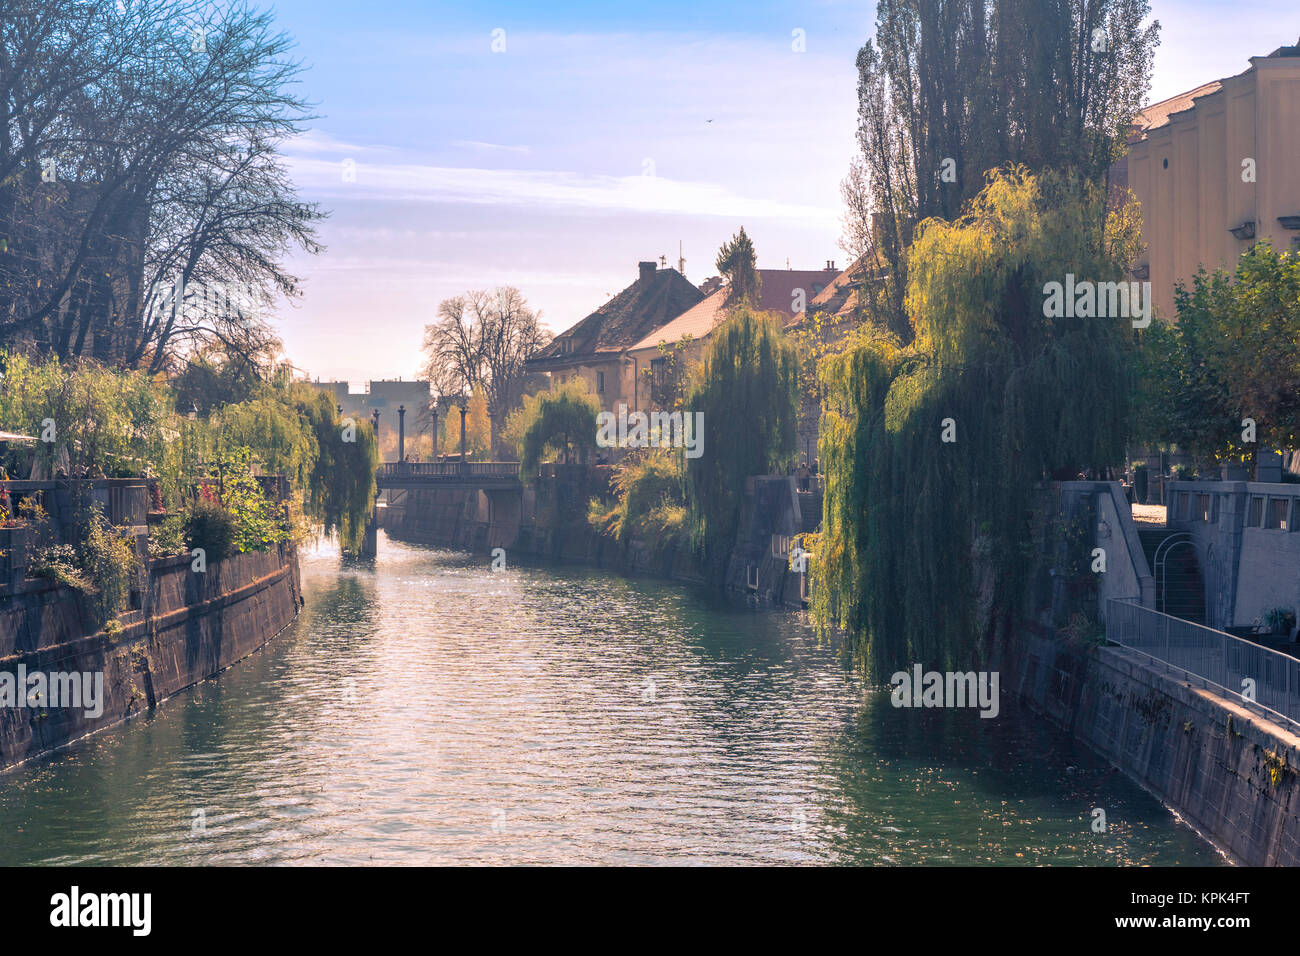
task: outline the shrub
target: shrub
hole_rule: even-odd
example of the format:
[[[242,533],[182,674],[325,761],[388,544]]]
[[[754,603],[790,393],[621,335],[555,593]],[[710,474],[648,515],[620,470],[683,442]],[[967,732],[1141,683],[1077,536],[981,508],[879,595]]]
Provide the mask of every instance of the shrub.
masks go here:
[[[127,607],[133,579],[140,568],[133,539],[112,526],[97,507],[91,510],[80,552],[81,564],[94,587],[97,623],[103,625]]]
[[[603,533],[623,542],[632,534],[664,547],[690,532],[689,511],[686,505],[682,458],[677,452],[660,450],[643,453],[631,453],[615,467],[613,480],[616,502],[606,509],[597,500],[591,503],[587,520]]]
[[[34,577],[43,577],[51,579],[85,593],[93,592],[93,586],[81,569],[76,551],[71,545],[59,544],[38,548],[29,564],[27,575]]]
[[[199,499],[189,508],[186,516],[185,533],[189,548],[202,548],[208,561],[221,560],[235,553],[236,528],[233,516],[219,504]]]
[[[174,514],[168,516],[149,532],[149,554],[151,558],[161,558],[178,554],[186,551],[186,520],[183,514]]]

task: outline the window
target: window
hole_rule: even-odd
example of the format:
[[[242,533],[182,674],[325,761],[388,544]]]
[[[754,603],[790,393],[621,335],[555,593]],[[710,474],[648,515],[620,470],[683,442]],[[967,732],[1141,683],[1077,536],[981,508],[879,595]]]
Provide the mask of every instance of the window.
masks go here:
[[[605,379],[603,371],[597,371],[597,393],[604,393],[605,389]]]
[[[1246,521],[1246,527],[1256,528],[1261,527],[1265,500],[1263,496],[1255,496],[1250,499]]]

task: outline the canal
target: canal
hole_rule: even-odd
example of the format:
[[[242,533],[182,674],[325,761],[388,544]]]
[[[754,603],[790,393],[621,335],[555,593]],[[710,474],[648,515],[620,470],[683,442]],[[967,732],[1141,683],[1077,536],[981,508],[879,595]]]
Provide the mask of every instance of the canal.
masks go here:
[[[327,548],[302,555],[306,609],[292,628],[247,661],[165,703],[157,712],[0,775],[0,864],[548,864],[743,863],[926,864],[1219,864],[1221,857],[1143,791],[1060,733],[1004,700],[998,719],[979,719],[978,712],[894,709],[885,690],[868,690],[797,613],[761,611],[665,583],[582,569],[511,566],[493,573],[489,558],[403,545],[382,537],[374,566],[346,566]],[[1091,832],[1093,807],[1106,812],[1106,832]]]

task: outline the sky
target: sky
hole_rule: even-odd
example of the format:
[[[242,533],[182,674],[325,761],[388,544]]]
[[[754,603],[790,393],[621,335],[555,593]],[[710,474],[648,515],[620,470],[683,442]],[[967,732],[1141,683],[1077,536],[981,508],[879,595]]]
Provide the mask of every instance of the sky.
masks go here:
[[[676,268],[680,242],[687,278],[698,284],[712,274],[717,248],[743,225],[755,244],[759,268],[820,269],[831,259],[842,266],[839,186],[854,150],[857,50],[873,31],[874,2],[677,2],[426,3],[419,0],[276,0],[276,25],[297,40],[301,89],[317,115],[304,134],[285,144],[285,163],[302,197],[330,211],[320,230],[325,252],[288,258],[305,295],[278,308],[275,323],[291,362],[314,377],[354,381],[417,376],[423,332],[443,299],[474,289],[516,285],[553,331],[564,331],[636,279],[638,261],[661,257]],[[1150,97],[1153,102],[1249,67],[1248,59],[1300,39],[1300,7],[1295,0],[1151,0],[1152,16],[1162,23]]]

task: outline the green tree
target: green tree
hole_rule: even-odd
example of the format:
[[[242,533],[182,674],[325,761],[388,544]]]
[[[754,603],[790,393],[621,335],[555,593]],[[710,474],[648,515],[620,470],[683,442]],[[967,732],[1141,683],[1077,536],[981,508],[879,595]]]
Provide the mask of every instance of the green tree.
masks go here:
[[[758,303],[761,290],[761,279],[757,271],[754,246],[742,226],[737,234],[721,246],[716,261],[716,267],[729,282],[725,305],[732,307],[744,303],[754,306]]]
[[[530,396],[517,414],[516,423],[510,430],[519,433],[520,476],[523,481],[536,481],[539,464],[547,453],[561,453],[569,462],[583,451],[596,448],[597,416],[600,411],[599,401],[587,391],[584,383],[572,382],[549,391]]]
[[[1251,458],[1258,447],[1293,448],[1300,445],[1300,395],[1294,385],[1300,376],[1300,253],[1277,251],[1265,240],[1243,253],[1233,270],[1199,271],[1189,288],[1180,284],[1176,291],[1177,324],[1156,323],[1141,336],[1139,381],[1141,413],[1137,423],[1138,438],[1153,444],[1171,444],[1196,456],[1205,465]],[[1248,417],[1256,422],[1256,442],[1242,441],[1242,420]]]
[[[824,360],[820,372],[826,393],[819,453],[828,480],[822,533],[816,545],[814,611],[820,625],[846,628],[856,657],[877,677],[918,662],[944,670],[971,666],[991,654],[989,623],[1015,615],[1023,602],[1035,483],[1047,477],[1106,467],[1122,460],[1130,383],[1131,321],[1127,318],[1049,318],[1044,315],[1045,284],[1071,273],[1097,281],[1119,280],[1137,242],[1135,212],[1130,206],[1107,215],[1104,192],[1077,177],[1030,173],[1020,167],[991,174],[986,187],[953,223],[935,219],[923,224],[909,258],[907,299],[914,339],[906,348],[894,334],[868,326],[856,333],[845,350]]]
[[[841,188],[846,207],[842,245],[855,259],[865,254],[873,266],[863,299],[871,319],[906,343],[911,331],[903,301],[907,284],[907,251],[915,224],[934,216],[950,219],[983,188],[984,172],[1010,161],[1036,170],[1072,170],[1099,184],[1122,149],[1129,123],[1140,109],[1148,86],[1160,23],[1143,24],[1150,10],[1146,0],[1094,0],[1056,4],[1039,0],[882,0],[877,5],[876,31],[858,54],[859,148]]]
[[[796,395],[797,357],[793,345],[784,338],[778,319],[741,304],[712,332],[686,397],[684,416],[689,420],[702,413],[702,455],[687,460],[687,488],[693,533],[707,563],[717,571],[734,542],[746,478],[783,469],[795,455],[797,404]]]

